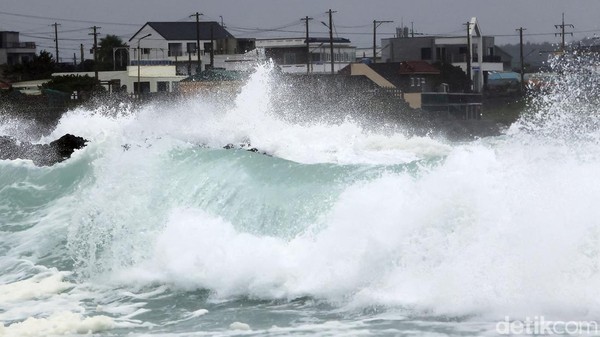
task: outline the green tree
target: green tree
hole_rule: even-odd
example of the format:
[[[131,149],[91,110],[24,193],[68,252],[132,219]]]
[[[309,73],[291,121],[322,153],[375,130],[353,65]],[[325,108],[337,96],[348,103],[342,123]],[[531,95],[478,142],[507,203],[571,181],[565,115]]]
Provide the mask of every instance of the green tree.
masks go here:
[[[98,62],[98,70],[102,71],[119,70],[124,70],[127,65],[129,56],[127,50],[123,49],[113,49],[116,48],[126,48],[128,47],[117,35],[106,35],[106,37],[102,38],[99,43],[97,60]],[[113,61],[113,55],[114,57],[114,64]]]
[[[15,81],[37,80],[50,78],[52,73],[56,70],[56,64],[52,56],[49,52],[42,50],[39,55],[35,55],[31,61],[25,62],[22,64],[15,64],[6,68],[3,75],[10,80]]]
[[[468,91],[469,85],[469,80],[465,72],[458,66],[454,66],[449,63],[444,63],[439,62],[432,64],[440,70],[440,80],[435,85],[437,86],[443,83],[448,84],[451,92],[463,92]]]
[[[90,92],[102,91],[104,88],[101,86],[99,81],[94,78],[87,75],[83,76],[73,75],[67,75],[65,76],[55,76],[48,82],[42,85],[42,89],[50,89],[67,93],[70,93],[74,91],[92,93]]]

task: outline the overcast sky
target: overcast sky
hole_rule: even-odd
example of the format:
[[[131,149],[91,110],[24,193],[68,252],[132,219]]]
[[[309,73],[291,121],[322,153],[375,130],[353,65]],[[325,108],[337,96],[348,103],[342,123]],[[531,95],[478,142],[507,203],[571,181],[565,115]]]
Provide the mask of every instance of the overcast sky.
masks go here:
[[[328,22],[327,9],[334,9],[333,21],[337,36],[349,38],[357,47],[368,47],[372,46],[373,20],[393,20],[394,22],[381,25],[377,30],[378,44],[381,38],[394,36],[396,27],[403,25],[410,27],[412,23],[415,33],[449,35],[462,35],[465,29],[463,24],[471,17],[477,17],[484,35],[495,35],[497,44],[518,43],[516,28],[525,27],[525,41],[537,42],[542,41],[559,42],[554,25],[561,24],[561,15],[565,12],[565,23],[573,24],[575,28],[567,28],[567,32],[574,32],[574,36],[566,35],[566,42],[600,34],[600,0],[370,0],[203,0],[174,0],[168,1],[140,0],[0,0],[0,30],[20,31],[22,42],[35,41],[39,48],[54,52],[54,22],[58,23],[59,52],[62,58],[72,59],[74,52],[79,58],[79,45],[83,44],[88,51],[93,41],[89,27],[95,25],[100,26],[100,37],[110,34],[120,36],[125,42],[147,21],[189,21],[192,13],[201,12],[203,21],[223,21],[228,30],[236,37],[287,37],[304,36],[304,23],[299,19],[306,16],[314,18],[310,23],[310,34],[314,36],[327,37],[327,29],[320,21]]]

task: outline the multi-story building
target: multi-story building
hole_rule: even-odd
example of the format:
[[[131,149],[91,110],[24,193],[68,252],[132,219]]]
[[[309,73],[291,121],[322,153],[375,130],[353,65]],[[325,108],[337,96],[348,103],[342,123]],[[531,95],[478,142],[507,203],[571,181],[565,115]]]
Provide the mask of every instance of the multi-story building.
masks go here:
[[[256,48],[260,55],[267,59],[272,59],[284,72],[293,73],[307,73],[307,65],[309,68],[308,73],[330,73],[332,61],[331,44],[329,38],[320,38],[314,37],[308,39],[308,52],[306,38],[282,38],[256,39]],[[333,38],[333,69],[335,73],[356,60],[356,47],[351,45],[351,41],[345,38]]]
[[[146,65],[176,65],[178,75],[191,75],[211,67],[220,68],[242,64],[247,58],[243,55],[254,48],[254,39],[238,39],[228,32],[223,26],[216,22],[148,22],[129,39],[130,62],[133,66],[139,64]],[[200,57],[200,62],[198,62],[198,52]]]
[[[34,42],[20,42],[19,36],[19,32],[9,31],[2,31],[0,34],[0,64],[6,64],[10,65],[21,64],[25,62],[30,61],[34,58],[36,50],[36,46]]]
[[[509,55],[504,53],[495,46],[495,40],[493,36],[483,36],[476,18],[472,18],[469,23],[469,31],[463,36],[430,36],[402,37],[382,39],[382,61],[387,62],[396,62],[422,60],[431,63],[441,62],[459,66],[471,77],[474,91],[480,92],[485,84],[487,73],[493,71],[504,71],[505,65],[510,64]]]

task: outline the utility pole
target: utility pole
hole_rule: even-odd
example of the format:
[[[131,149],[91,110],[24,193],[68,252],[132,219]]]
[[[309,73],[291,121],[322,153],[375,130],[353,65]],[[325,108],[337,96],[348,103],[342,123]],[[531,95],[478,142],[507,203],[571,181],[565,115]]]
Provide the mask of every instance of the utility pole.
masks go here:
[[[55,40],[54,38],[55,44],[55,50],[56,62],[58,65],[59,61],[59,55],[58,40],[58,36],[57,27],[61,24],[57,24],[56,22],[50,26],[54,26]]]
[[[80,44],[80,51],[81,67],[83,70],[84,54],[84,45],[82,44]]]
[[[373,20],[373,63],[376,63],[376,53],[377,55],[376,48],[376,31],[379,26],[384,23],[391,23],[394,21],[383,21]]]
[[[523,30],[527,30],[522,27],[519,27],[521,28],[515,30],[519,31],[520,43],[520,65],[521,85],[521,91],[524,92],[525,90],[524,69],[524,63],[523,42]]]
[[[573,36],[573,32],[565,32],[565,27],[574,28],[574,25],[570,24],[565,24],[564,19],[564,13],[562,13],[562,23],[559,25],[555,25],[556,29],[560,28],[562,32],[558,33],[555,33],[555,36],[561,35],[561,50],[560,48],[561,53],[565,51],[565,35],[568,34],[572,36]]]
[[[336,12],[329,9],[328,13],[329,15],[329,27],[330,44],[331,62],[331,73],[333,74],[335,73],[334,68],[334,56],[333,37],[333,29],[332,14]]]
[[[225,54],[229,54],[230,52],[229,44],[229,40],[226,34],[225,41]],[[221,23],[221,27],[224,29],[227,27],[224,25],[223,16],[219,16],[220,18]]]
[[[310,72],[310,61],[311,63],[310,56],[310,52],[309,33],[309,21],[313,19],[307,16],[305,17],[300,20],[305,21],[306,31],[306,58],[307,74],[311,73]]]
[[[214,67],[214,32],[213,28],[214,26],[211,22],[210,31],[211,42],[210,47],[210,69],[213,69]]]
[[[470,93],[472,90],[472,73],[471,64],[472,58],[471,47],[472,49],[471,42],[471,23],[470,21],[465,24],[467,27],[467,53],[466,62],[468,85],[468,89]]]
[[[411,38],[414,38],[414,22],[411,21]]]
[[[196,47],[197,55],[197,67],[196,72],[197,74],[201,72],[201,65],[200,44],[200,26],[199,17],[204,14],[197,12],[196,13],[190,16],[190,17],[195,16],[196,18],[196,35],[197,49]]]
[[[94,26],[90,28],[93,29],[93,33],[87,34],[89,35],[93,35],[94,37],[93,54],[94,52],[94,67],[95,79],[98,80],[98,71],[97,62],[98,64],[97,55],[97,35],[100,33],[97,33],[97,29],[100,29],[101,27]],[[139,49],[138,52],[139,54]]]

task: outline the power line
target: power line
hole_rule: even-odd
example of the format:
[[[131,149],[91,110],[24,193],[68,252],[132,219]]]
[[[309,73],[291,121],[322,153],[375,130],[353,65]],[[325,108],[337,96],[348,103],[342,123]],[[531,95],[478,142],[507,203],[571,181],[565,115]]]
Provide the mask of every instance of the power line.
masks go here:
[[[103,24],[116,25],[131,26],[140,26],[139,24],[129,23],[106,22],[95,21],[85,20],[67,19],[61,18],[47,17],[39,16],[14,13],[0,11],[0,14],[15,16],[20,17],[39,19],[48,20],[53,20],[82,23]]]

